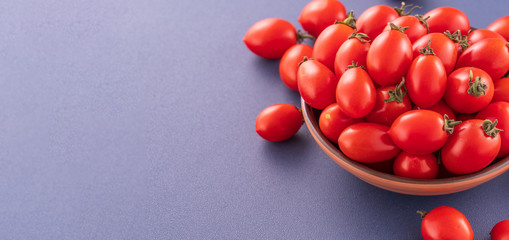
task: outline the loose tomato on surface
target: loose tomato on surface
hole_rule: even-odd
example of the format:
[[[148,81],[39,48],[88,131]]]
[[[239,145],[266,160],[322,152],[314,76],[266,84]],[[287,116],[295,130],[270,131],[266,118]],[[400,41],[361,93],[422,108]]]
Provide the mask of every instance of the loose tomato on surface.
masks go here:
[[[373,123],[356,123],[344,129],[340,135],[338,141],[339,148],[345,155],[353,160],[364,163],[370,163],[386,161],[395,157],[399,154],[400,150],[391,140],[387,133],[388,127],[384,125]]]
[[[327,27],[332,24],[336,21],[343,21],[346,17],[346,10],[344,6],[340,1],[334,0],[318,0],[316,1],[312,1],[305,6],[301,12],[298,21],[300,23],[304,30],[315,37],[318,37],[321,32]]]
[[[333,72],[319,61],[312,59],[304,58],[298,70],[297,76],[298,88],[302,98],[307,104],[316,109],[323,109],[336,101],[336,88],[338,80]]]
[[[491,23],[487,28],[487,29],[498,33],[506,39],[506,41],[509,41],[509,15],[500,18]]]
[[[427,46],[430,40],[431,42],[430,46],[434,51],[435,55],[441,60],[443,64],[447,74],[453,71],[457,61],[457,48],[455,42],[446,35],[442,33],[432,33],[425,35],[414,42],[412,47],[413,51],[413,55],[414,59],[422,54],[419,50]]]
[[[410,100],[408,96],[405,91],[403,91],[405,80],[404,79],[397,85],[387,86],[378,88],[376,91],[376,96],[375,105],[370,113],[366,116],[366,120],[369,122],[379,123],[385,125],[390,126],[398,116],[412,109],[412,105]]]
[[[273,142],[278,142],[286,140],[290,138],[296,134],[300,128],[303,122],[302,115],[299,109],[293,105],[287,104],[275,104],[266,108],[260,112],[256,120],[255,128],[257,133],[266,140]]]
[[[381,33],[378,37],[374,39],[368,52],[366,61],[369,74],[375,82],[382,86],[393,85],[397,84],[406,73],[412,62],[413,56],[412,49],[412,45],[409,39],[404,33],[405,28],[401,28],[391,23],[390,24],[392,30]]]
[[[254,53],[261,57],[269,59],[278,59],[282,57],[286,50],[297,43],[297,32],[294,26],[289,22],[285,20],[277,18],[270,18],[259,21],[249,28],[243,40],[246,46]]]
[[[413,110],[414,109],[425,109],[434,111],[438,113],[443,116],[446,115],[450,118],[449,119],[455,120],[459,120],[460,119],[456,119],[456,116],[453,110],[442,100],[436,104],[430,107],[426,108],[422,108],[418,106],[414,106]],[[475,117],[472,116],[470,119]]]
[[[412,6],[412,4],[406,5],[403,1],[400,8],[394,7],[395,8],[385,5],[376,5],[369,8],[362,13],[358,18],[356,22],[358,32],[366,33],[371,39],[375,39],[384,29],[388,23],[401,16],[405,16],[410,15],[417,6]],[[412,7],[408,12],[404,12],[408,7]]]
[[[347,127],[355,123],[362,122],[364,119],[355,118],[351,118],[344,114],[338,104],[334,103],[323,110],[320,115],[319,120],[319,127],[322,133],[332,142],[337,143],[340,133]]]
[[[424,240],[436,240],[440,239],[455,240],[474,240],[474,233],[468,220],[461,212],[454,208],[449,206],[439,206],[428,212],[422,211],[418,211],[422,218],[421,229],[421,233]]]
[[[334,63],[337,51],[340,47],[355,31],[355,20],[353,14],[351,10],[348,16],[343,22],[338,21],[324,29],[320,35],[316,39],[313,49],[313,57],[322,63],[334,72]]]
[[[494,83],[494,95],[492,100],[493,102],[500,101],[504,101],[509,102],[509,77],[504,77],[493,81],[495,82]]]
[[[341,76],[353,62],[357,63],[360,66],[366,66],[366,58],[370,45],[367,34],[362,33],[354,33],[347,38],[349,39],[345,41],[338,50],[335,57],[334,66],[334,72],[339,79]]]
[[[418,155],[408,153],[403,151],[396,158],[394,162],[393,168],[394,174],[398,176],[416,179],[433,179],[437,177],[439,168],[437,160],[434,154]]]
[[[476,172],[487,166],[496,158],[501,146],[501,139],[498,133],[501,130],[497,128],[497,122],[488,120],[472,119],[471,120],[467,120],[456,126],[454,131],[448,139],[441,151],[441,159],[443,164],[448,171],[457,174],[467,174]]]
[[[427,18],[423,18],[422,16],[418,15],[414,16],[405,16],[399,17],[393,20],[392,23],[398,26],[403,27],[408,27],[408,28],[405,32],[409,39],[412,43],[414,42],[423,36],[429,33],[428,25],[427,22]],[[384,31],[388,31],[392,29],[387,25],[384,29]]]
[[[494,102],[490,104],[484,108],[477,114],[475,118],[484,120],[485,119],[490,119],[493,123],[496,119],[498,121],[497,128],[504,130],[499,133],[501,141],[501,147],[497,157],[504,157],[509,154],[509,103],[500,101],[501,102]]]
[[[474,113],[479,111],[490,103],[494,94],[494,90],[493,83],[490,76],[484,71],[480,69],[464,67],[456,70],[450,74],[447,80],[447,85],[444,100],[452,109],[461,113]]]
[[[354,118],[360,118],[369,114],[375,105],[376,97],[376,93],[374,85],[368,73],[361,67],[352,65],[340,78],[336,88],[336,102],[347,116]]]
[[[434,9],[433,9],[422,16],[426,17],[430,17],[427,22],[428,22],[430,32],[435,32],[442,33],[448,30],[448,31],[453,32],[460,29],[462,35],[467,35],[470,29],[470,23],[468,18],[465,13],[460,10],[456,8],[450,7],[439,7]]]
[[[490,233],[491,237],[491,240],[509,240],[509,220],[505,220],[498,222],[492,229]]]
[[[474,44],[484,39],[493,38],[497,38],[505,41],[505,38],[496,32],[486,29],[476,29],[478,30],[471,31],[468,36],[468,42],[469,40],[470,44]]]
[[[298,62],[301,62],[304,56],[312,57],[312,47],[304,44],[296,44],[288,49],[283,56],[280,61],[279,66],[279,70],[280,76],[284,84],[289,88],[295,91],[298,91],[297,73],[299,66]]]
[[[421,49],[421,55],[414,59],[406,75],[406,85],[409,96],[413,103],[422,108],[428,108],[438,103],[442,98],[446,90],[447,82],[447,73],[439,57],[437,57],[430,46],[432,40],[430,40],[425,48]]]
[[[480,41],[470,46],[459,56],[456,68],[467,67],[474,67],[482,69],[490,75],[492,79],[496,79],[500,78],[509,71],[509,44],[504,40],[493,38],[488,38]]]

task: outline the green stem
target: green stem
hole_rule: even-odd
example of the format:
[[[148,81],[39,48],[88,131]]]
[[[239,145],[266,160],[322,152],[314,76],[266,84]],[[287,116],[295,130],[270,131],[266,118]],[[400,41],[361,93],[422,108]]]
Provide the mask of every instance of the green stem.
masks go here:
[[[312,58],[308,58],[307,56],[303,56],[302,59],[302,61],[298,63],[299,66],[305,62],[309,60],[315,60]]]
[[[407,16],[411,14],[416,8],[422,8],[422,7],[417,5],[413,6],[413,4],[406,5],[405,2],[402,2],[401,5],[401,7],[394,7],[393,9],[397,12],[399,16]],[[412,8],[407,12],[405,12],[406,8],[407,8],[410,7]]]
[[[405,78],[403,77],[401,82],[396,86],[394,90],[388,90],[389,98],[384,100],[385,104],[386,103],[394,101],[401,103],[403,102],[403,98],[406,94],[406,86],[404,85],[405,83]],[[402,86],[405,90],[405,92],[403,91],[402,90]]]
[[[493,138],[495,138],[500,131],[502,131],[502,129],[495,128],[498,122],[497,118],[493,123],[491,120],[487,119],[482,122],[482,127],[484,131],[486,134],[487,135]]]
[[[303,42],[305,39],[309,39],[313,41],[317,40],[315,38],[315,37],[301,30],[298,30],[297,33],[297,41],[299,44]]]
[[[405,33],[403,32],[409,28],[407,27],[400,27],[396,25],[391,22],[388,23],[391,29],[392,30],[396,30],[402,32],[400,33]]]
[[[456,121],[452,120],[452,122],[447,114],[444,114],[444,130],[452,134],[455,126],[459,125],[462,121]]]
[[[429,26],[427,22],[427,20],[431,17],[429,16],[428,16],[425,18],[424,19],[422,15],[416,15],[415,17],[426,27],[427,31],[428,34],[429,32]]]
[[[368,35],[364,33],[360,33],[354,32],[353,34],[348,37],[348,39],[351,39],[355,38],[364,43],[370,42],[372,40],[369,40],[369,36]]]
[[[356,29],[356,20],[353,13],[353,10],[351,10],[348,14],[347,18],[345,20],[341,21],[335,21],[334,24],[344,24],[352,28],[352,29]]]
[[[419,49],[419,52],[424,55],[435,55],[435,54],[432,48],[431,47],[431,40],[429,40],[427,46],[423,47],[425,48]]]
[[[347,66],[347,69],[356,68],[366,69],[365,68],[365,67],[361,65],[362,66],[357,65],[359,64],[354,61],[352,61],[352,64]]]
[[[417,213],[420,214],[422,220],[429,212],[424,210],[418,210]]]
[[[470,70],[469,83],[469,87],[467,91],[468,94],[473,95],[477,97],[479,97],[486,94],[486,91],[485,91],[488,87],[485,83],[481,81],[481,77],[479,76],[475,77],[475,79],[473,82],[473,72],[471,67]]]

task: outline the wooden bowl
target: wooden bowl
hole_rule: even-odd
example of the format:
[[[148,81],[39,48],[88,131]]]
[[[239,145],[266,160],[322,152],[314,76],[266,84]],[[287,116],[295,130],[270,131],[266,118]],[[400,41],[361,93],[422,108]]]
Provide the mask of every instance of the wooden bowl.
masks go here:
[[[490,180],[500,175],[509,169],[509,157],[506,157],[493,163],[479,172],[471,174],[454,177],[428,180],[423,180],[411,179],[381,172],[372,169],[367,166],[348,158],[331,142],[322,133],[318,125],[318,120],[320,112],[314,109],[301,100],[302,112],[307,127],[315,140],[323,151],[339,165],[347,171],[364,181],[375,186],[394,192],[412,195],[441,195],[463,191],[472,188]]]

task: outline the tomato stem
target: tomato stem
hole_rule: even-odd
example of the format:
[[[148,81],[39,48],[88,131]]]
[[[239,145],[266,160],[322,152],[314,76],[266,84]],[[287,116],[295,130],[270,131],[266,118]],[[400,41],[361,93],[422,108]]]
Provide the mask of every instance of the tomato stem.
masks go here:
[[[358,68],[365,69],[365,67],[361,65],[362,66],[357,65],[359,64],[354,61],[352,61],[352,64],[347,66],[347,69],[346,70],[353,68]]]
[[[486,93],[485,89],[487,89],[487,85],[483,82],[481,81],[481,77],[479,76],[475,77],[475,79],[473,82],[473,72],[471,67],[470,70],[469,83],[469,87],[467,91],[468,94],[473,95],[477,97],[480,97],[481,95],[485,95]]]
[[[299,44],[303,42],[305,39],[309,39],[313,41],[317,40],[315,38],[315,37],[301,30],[298,30],[297,33],[297,41]]]
[[[460,29],[451,34],[448,29],[444,33],[446,36],[454,42],[459,44],[463,51],[469,47],[470,45],[470,43],[468,43],[468,36],[463,36],[462,37]]]
[[[420,214],[422,220],[429,212],[424,210],[418,210],[417,213]]]
[[[360,33],[354,32],[353,34],[348,37],[348,39],[351,39],[355,38],[364,43],[370,42],[372,40],[369,40],[369,36],[368,35],[364,33]]]
[[[451,120],[447,114],[444,114],[444,131],[446,131],[452,134],[455,126],[459,125],[462,121],[454,121],[454,118],[451,122]]]
[[[299,66],[303,63],[309,60],[315,60],[312,58],[308,58],[307,56],[303,56],[302,59],[302,61],[298,63]]]
[[[431,40],[429,40],[427,46],[423,47],[425,48],[419,49],[419,52],[424,55],[435,55],[435,54],[432,48],[431,47]]]
[[[388,23],[391,29],[392,30],[396,30],[402,32],[400,33],[405,33],[403,32],[409,28],[407,27],[400,27],[396,25],[391,22]]]
[[[351,10],[348,14],[347,18],[345,20],[341,21],[336,20],[334,23],[335,24],[344,24],[352,28],[352,29],[356,29],[356,19],[353,13],[353,10]]]
[[[504,130],[496,128],[496,126],[498,122],[498,120],[496,119],[492,122],[491,120],[487,119],[482,122],[482,127],[484,131],[486,134],[487,135],[493,138],[496,137],[499,132]]]
[[[416,18],[426,27],[427,31],[428,34],[429,32],[429,26],[427,22],[427,20],[431,17],[429,16],[428,16],[425,18],[424,19],[422,15],[415,15]]]
[[[406,94],[406,85],[404,85],[405,83],[405,78],[403,77],[401,82],[396,86],[394,90],[388,90],[389,98],[384,100],[385,104],[386,103],[394,101],[401,103],[403,102],[403,98]],[[402,91],[402,86],[405,90],[405,92]]]
[[[401,5],[401,7],[393,7],[393,9],[397,12],[399,16],[407,16],[411,14],[416,8],[422,8],[421,6],[415,5],[415,6],[412,4],[406,5],[405,2],[402,2]],[[407,7],[411,7],[411,9],[407,12],[405,12],[405,11]]]

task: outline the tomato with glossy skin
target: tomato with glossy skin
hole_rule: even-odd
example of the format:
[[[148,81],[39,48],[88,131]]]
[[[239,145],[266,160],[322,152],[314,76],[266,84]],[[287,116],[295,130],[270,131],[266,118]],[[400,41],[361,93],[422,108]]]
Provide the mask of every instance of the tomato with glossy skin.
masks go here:
[[[507,156],[509,153],[509,102],[498,101],[500,102],[494,102],[490,104],[484,108],[477,114],[475,118],[485,120],[483,119],[488,119],[492,121],[498,120],[497,128],[504,130],[499,133],[501,141],[501,147],[499,152],[497,155],[499,158]]]
[[[297,73],[299,66],[299,62],[301,62],[304,56],[311,58],[312,56],[312,47],[304,44],[296,44],[288,49],[283,56],[280,61],[279,66],[279,70],[280,76],[284,84],[289,88],[295,91],[298,91]]]
[[[503,220],[494,225],[494,226],[490,232],[491,238],[491,240],[509,240],[509,220]]]
[[[408,27],[408,28],[405,32],[409,39],[412,43],[414,42],[423,36],[429,33],[429,31],[427,25],[427,20],[418,15],[416,16],[405,16],[399,17],[393,20],[392,23],[398,26],[403,27]],[[388,31],[392,29],[387,25],[384,29],[384,31]]]
[[[340,133],[347,127],[355,123],[361,122],[364,120],[361,118],[351,118],[344,114],[338,104],[334,103],[323,110],[320,115],[319,120],[319,127],[322,133],[332,142],[337,143]]]
[[[316,60],[315,59],[304,59],[299,68],[297,74],[298,88],[302,98],[307,104],[316,109],[323,109],[336,101],[336,88],[338,80],[333,72],[323,64]]]
[[[376,90],[376,96],[375,105],[372,111],[366,116],[366,121],[371,122],[378,123],[389,126],[394,122],[394,120],[402,114],[412,109],[412,104],[408,96],[404,90],[403,92],[404,84],[404,80],[401,83],[397,85],[381,87]]]
[[[422,108],[418,106],[414,106],[413,110],[414,109],[425,109],[434,111],[438,113],[443,116],[446,115],[450,118],[448,119],[455,120],[456,118],[456,116],[453,110],[442,100],[436,104],[428,108]]]
[[[433,179],[437,177],[439,168],[437,160],[434,154],[418,155],[408,153],[403,151],[396,158],[394,162],[393,169],[394,174],[398,176],[409,178],[418,179]]]
[[[491,23],[491,24],[486,28],[490,30],[498,33],[506,39],[506,41],[509,41],[509,15],[500,18]]]
[[[433,9],[422,16],[426,17],[430,17],[427,22],[428,22],[430,32],[435,32],[442,33],[448,30],[448,31],[453,32],[460,29],[462,35],[467,35],[470,29],[470,23],[468,18],[466,14],[460,10],[456,8],[450,7],[439,7],[434,9]]]
[[[470,46],[459,56],[456,68],[467,67],[474,67],[479,68],[485,71],[490,75],[492,79],[496,79],[500,78],[509,71],[509,44],[504,40],[493,38],[489,38],[480,41]]]
[[[403,2],[400,8],[395,7],[391,7],[386,5],[376,5],[369,8],[362,13],[357,19],[356,24],[358,32],[366,33],[371,39],[375,39],[384,29],[388,23],[401,16],[405,16],[410,15],[417,6],[412,6],[412,4],[407,5]],[[407,12],[404,11],[409,7],[412,8]]]
[[[359,67],[354,67],[347,70],[340,78],[336,88],[336,102],[347,116],[354,118],[360,118],[369,114],[375,105],[376,95],[375,87],[370,77],[366,71]]]
[[[343,21],[346,17],[346,10],[344,6],[340,1],[334,0],[318,0],[316,1],[312,1],[305,6],[301,12],[298,21],[300,23],[304,30],[315,37],[318,37],[321,32],[327,27],[332,24],[336,21]]]
[[[347,70],[348,66],[354,62],[361,66],[366,66],[366,58],[370,45],[369,40],[366,41],[367,35],[360,33],[354,33],[349,36],[347,40],[341,45],[336,54],[334,64],[334,72],[339,79],[343,73]]]
[[[413,57],[416,58],[422,54],[418,51],[425,47],[431,41],[430,47],[434,50],[435,55],[439,58],[443,64],[447,74],[448,74],[454,70],[457,60],[457,48],[455,42],[448,37],[442,33],[430,33],[420,38],[414,42],[412,47],[413,51]]]
[[[475,30],[470,32],[468,36],[468,42],[469,40],[470,44],[474,44],[484,39],[493,38],[497,38],[505,41],[505,38],[496,32],[486,29],[477,29]]]
[[[345,155],[353,160],[364,163],[370,163],[386,161],[395,157],[399,154],[400,150],[392,141],[387,133],[388,127],[384,125],[373,123],[356,123],[344,129],[340,135],[338,141],[339,148]]]
[[[499,101],[504,101],[509,102],[509,79],[508,77],[504,77],[493,81],[495,82],[494,83],[494,95],[492,101],[492,102]]]
[[[447,85],[444,97],[445,102],[454,110],[461,113],[474,113],[479,111],[490,103],[493,97],[494,93],[493,81],[489,75],[481,69],[464,67],[456,70],[450,74],[447,80]]]
[[[423,211],[417,211],[423,215],[421,226],[421,233],[424,240],[436,240],[440,239],[455,240],[474,240],[474,233],[468,220],[461,212],[454,208],[449,206],[439,206],[427,213]]]
[[[296,134],[300,128],[303,122],[302,115],[299,109],[293,105],[287,104],[275,104],[266,108],[260,112],[256,120],[255,129],[260,136],[266,140],[273,142],[278,142],[286,140],[290,138]]]
[[[412,62],[413,57],[412,50],[412,45],[408,37],[404,34],[402,29],[397,26],[392,24],[392,30],[381,33],[378,37],[374,39],[368,52],[366,61],[369,74],[375,82],[382,86],[393,85],[397,84],[406,73]]]
[[[269,18],[260,21],[251,26],[242,40],[245,44],[252,52],[261,57],[269,59],[278,59],[282,57],[286,50],[297,43],[297,33],[295,27],[289,22],[285,20],[277,18]]]

